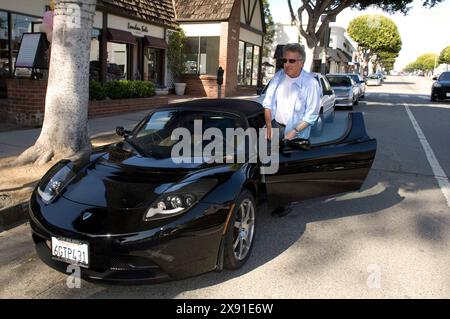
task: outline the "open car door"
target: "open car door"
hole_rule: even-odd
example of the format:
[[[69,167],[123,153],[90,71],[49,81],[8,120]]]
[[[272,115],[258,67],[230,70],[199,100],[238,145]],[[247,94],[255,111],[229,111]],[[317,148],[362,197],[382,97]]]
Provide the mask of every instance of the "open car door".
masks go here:
[[[372,165],[376,153],[377,141],[369,137],[366,132],[363,114],[350,112],[347,117],[342,117],[342,132],[335,139],[311,141],[310,149],[289,148],[285,147],[280,149],[278,173],[263,175],[268,195],[269,204],[285,205],[289,203],[316,197],[324,196],[357,190],[361,187]],[[329,123],[327,128],[334,130],[333,124]]]

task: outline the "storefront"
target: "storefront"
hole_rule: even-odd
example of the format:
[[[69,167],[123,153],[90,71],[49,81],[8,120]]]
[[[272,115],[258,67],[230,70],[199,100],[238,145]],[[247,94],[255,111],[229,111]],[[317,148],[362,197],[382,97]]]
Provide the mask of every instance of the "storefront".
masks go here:
[[[0,98],[6,98],[6,79],[12,77],[14,72],[14,67],[20,44],[23,33],[39,31],[39,26],[42,20],[41,17],[45,10],[47,1],[41,1],[37,0],[30,4],[30,1],[20,0],[0,4]],[[31,72],[28,70],[20,70],[19,76],[30,76]]]
[[[124,79],[135,79],[152,81],[158,86],[166,85],[167,74],[166,51],[167,47],[166,40],[167,30],[174,29],[176,24],[172,0],[112,0],[104,1],[98,0],[91,40],[90,67],[90,79],[102,82]],[[15,0],[7,2],[3,0],[0,6],[0,98],[6,97],[6,79],[15,77],[26,78],[32,74],[26,69],[17,69],[14,74],[14,66],[23,32],[39,32],[39,26],[42,22],[42,16],[49,7],[49,0]]]
[[[217,96],[216,74],[219,66],[225,70],[223,90],[223,96],[229,96],[236,95],[243,88],[249,88],[255,91],[257,86],[261,85],[261,70],[263,37],[265,30],[262,4],[261,0],[237,0],[233,1],[223,0],[205,0],[200,3],[181,0],[175,0],[175,6],[178,22],[188,38],[184,53],[185,73],[185,80],[188,84],[187,89],[188,94],[192,94],[213,97]]]

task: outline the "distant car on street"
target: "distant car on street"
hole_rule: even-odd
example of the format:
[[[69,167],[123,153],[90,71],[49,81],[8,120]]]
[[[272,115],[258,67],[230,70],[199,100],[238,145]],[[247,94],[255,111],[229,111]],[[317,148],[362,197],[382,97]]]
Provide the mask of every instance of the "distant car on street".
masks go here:
[[[336,107],[344,107],[348,109],[353,109],[353,105],[357,105],[359,101],[359,85],[349,76],[345,74],[327,74],[326,76],[336,95]]]
[[[369,86],[380,86],[381,84],[381,80],[379,76],[375,74],[371,74],[373,75],[369,75],[366,80],[366,85]]]
[[[432,79],[436,81],[432,84],[431,96],[431,101],[437,101],[438,99],[442,100],[446,99],[450,99],[450,71],[447,71],[442,73],[439,77],[435,77]]]

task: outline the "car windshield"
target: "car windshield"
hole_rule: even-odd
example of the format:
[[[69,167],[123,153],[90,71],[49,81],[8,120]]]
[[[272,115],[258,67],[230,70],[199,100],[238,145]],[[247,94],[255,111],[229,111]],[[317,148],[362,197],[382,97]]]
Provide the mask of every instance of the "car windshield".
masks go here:
[[[445,72],[441,74],[439,78],[439,81],[450,81],[450,72]]]
[[[349,74],[349,75],[354,81],[358,83],[360,80],[357,74]]]
[[[327,76],[327,78],[331,86],[335,87],[340,86],[351,86],[352,84],[350,78],[346,76]]]
[[[170,158],[173,146],[179,142],[183,142],[183,145],[190,145],[192,157],[195,155],[193,150],[199,147],[203,150],[205,146],[211,143],[211,139],[202,139],[203,135],[208,128],[217,128],[225,139],[222,139],[214,134],[213,142],[217,140],[223,145],[223,153],[212,155],[224,156],[226,151],[227,136],[226,128],[234,129],[242,127],[239,119],[232,116],[217,112],[204,112],[196,110],[168,110],[164,111],[159,111],[152,114],[142,122],[127,140],[145,155],[160,158]],[[172,140],[172,134],[176,128],[182,128],[188,135],[183,137],[176,135]],[[238,153],[245,150],[236,142],[233,154]]]

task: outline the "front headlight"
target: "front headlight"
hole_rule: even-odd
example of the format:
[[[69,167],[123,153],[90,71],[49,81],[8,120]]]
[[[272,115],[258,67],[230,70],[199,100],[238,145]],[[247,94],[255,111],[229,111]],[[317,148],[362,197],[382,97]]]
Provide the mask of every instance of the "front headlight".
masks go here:
[[[71,162],[67,160],[64,160],[59,162],[54,166],[48,172],[41,181],[38,187],[37,191],[42,200],[47,204],[53,201],[70,182],[76,175],[73,171],[72,168]]]
[[[216,179],[208,179],[203,179],[194,181],[181,183],[174,186],[165,191],[151,206],[144,216],[144,221],[160,219],[168,217],[172,217],[185,212],[193,206],[209,192],[212,190],[217,183]]]

